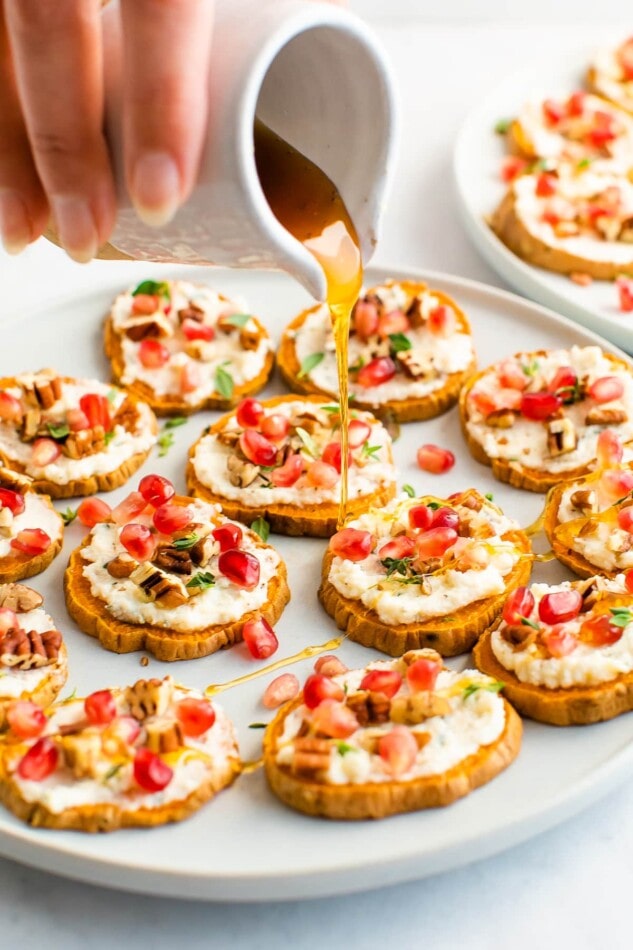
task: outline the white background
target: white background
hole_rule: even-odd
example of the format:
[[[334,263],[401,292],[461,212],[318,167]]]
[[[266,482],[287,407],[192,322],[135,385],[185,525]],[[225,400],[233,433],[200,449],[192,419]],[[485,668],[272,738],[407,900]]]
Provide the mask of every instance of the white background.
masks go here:
[[[361,16],[393,21],[403,18],[435,23],[480,23],[484,22],[523,23],[577,23],[583,20],[589,22],[612,20],[624,21],[629,14],[633,27],[633,13],[629,0],[533,0],[349,0],[350,7]]]

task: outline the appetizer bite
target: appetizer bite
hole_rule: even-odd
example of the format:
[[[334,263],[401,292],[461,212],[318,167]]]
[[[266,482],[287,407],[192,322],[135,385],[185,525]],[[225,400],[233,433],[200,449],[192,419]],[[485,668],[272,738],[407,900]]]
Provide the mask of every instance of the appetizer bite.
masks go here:
[[[560,726],[587,724],[610,719],[633,708],[633,578],[619,574],[615,580],[598,577],[555,585],[537,584],[515,590],[507,600],[500,619],[475,645],[473,655],[476,666],[485,673],[503,681],[505,695],[521,714],[530,718]]]
[[[187,472],[187,488],[193,496],[220,505],[225,515],[250,524],[258,518],[265,518],[273,531],[291,535],[330,536],[336,530],[341,487],[341,438],[339,406],[325,403],[322,397],[283,396],[261,403],[254,399],[244,400],[235,412],[213,424],[191,449]],[[380,507],[396,494],[396,474],[391,451],[391,439],[385,427],[368,413],[352,409],[349,430],[348,513],[355,516],[370,507]]]
[[[156,281],[147,280],[116,298],[105,325],[105,351],[111,362],[114,380],[149,403],[158,415],[189,414],[204,409],[228,410],[246,396],[255,393],[265,385],[273,368],[274,360],[270,338],[262,324],[240,304],[206,286],[185,281]]]
[[[532,559],[530,541],[515,522],[504,515],[499,508],[473,488],[442,500],[431,496],[399,498],[382,508],[370,511],[354,519],[332,537],[324,559],[319,597],[324,607],[351,639],[394,656],[422,647],[432,647],[445,657],[467,652],[500,611],[509,592],[529,579]]]
[[[509,249],[531,264],[564,274],[580,273],[601,280],[614,280],[620,275],[633,272],[633,184],[626,177],[560,168],[558,172],[549,172],[521,175],[515,179],[491,219],[491,228]]]
[[[25,729],[43,727],[46,721],[41,709],[51,704],[65,683],[67,676],[67,652],[61,634],[51,617],[44,611],[42,595],[24,585],[15,583],[2,583],[0,587],[0,728]]]
[[[139,487],[109,512],[100,501],[94,511],[84,508],[80,514],[85,523],[92,521],[93,526],[81,546],[72,553],[64,580],[67,609],[84,633],[96,637],[105,649],[121,653],[146,649],[162,661],[199,658],[242,640],[244,626],[254,620],[268,628],[277,621],[290,597],[285,565],[275,550],[262,542],[258,535],[223,517],[218,507],[199,500],[175,495],[173,483],[159,475],[146,475],[140,482]]]
[[[460,395],[460,412],[463,432],[471,453],[476,460],[491,467],[495,477],[516,487],[538,492],[546,491],[561,480],[581,477],[592,470],[596,462],[600,432],[608,425],[624,444],[633,440],[633,377],[627,363],[595,346],[573,346],[568,350],[524,352],[492,365],[471,380]]]
[[[7,711],[11,730],[0,752],[0,800],[19,818],[33,826],[100,833],[133,826],[154,826],[185,819],[235,779],[241,768],[232,724],[217,704],[212,704],[195,690],[175,685],[170,677],[163,679],[140,680],[128,688],[97,691],[84,698],[67,700],[51,707],[41,721],[27,723],[14,712],[19,703]]]
[[[615,103],[633,114],[633,37],[630,37],[617,46],[603,49],[598,52],[590,66],[588,73],[588,86],[599,95]]]
[[[54,508],[49,497],[35,492],[32,487],[31,479],[5,468],[0,468],[0,583],[12,582],[33,576],[44,571],[61,550],[63,542],[63,519]]]
[[[316,673],[307,678],[301,697],[281,708],[264,736],[264,764],[271,789],[285,804],[306,814],[337,819],[383,818],[393,814],[447,805],[494,778],[514,760],[520,749],[522,726],[518,715],[499,693],[501,684],[471,669],[457,673],[442,667],[440,655],[432,650],[409,651],[400,660],[372,662],[365,669],[351,670],[331,678]]]
[[[349,387],[356,408],[388,411],[396,421],[405,422],[426,419],[439,415],[455,404],[461,386],[475,368],[475,354],[468,320],[453,300],[439,291],[431,290],[421,283],[408,281],[391,281],[369,290],[354,306],[349,341]],[[336,356],[331,317],[327,306],[322,304],[305,311],[292,321],[282,336],[277,361],[281,375],[293,391],[308,394],[316,393],[332,397],[338,393]]]
[[[0,379],[0,459],[3,465],[15,472],[29,476],[34,490],[58,498],[93,494],[98,491],[110,491],[124,484],[145,460],[157,437],[156,419],[149,406],[123,391],[96,380],[58,376],[52,369]]]

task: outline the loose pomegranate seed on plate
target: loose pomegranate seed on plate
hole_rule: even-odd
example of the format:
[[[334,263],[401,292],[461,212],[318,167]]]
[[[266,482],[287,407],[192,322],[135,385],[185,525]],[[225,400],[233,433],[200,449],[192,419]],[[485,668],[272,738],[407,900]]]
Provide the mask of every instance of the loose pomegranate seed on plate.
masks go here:
[[[424,560],[436,557],[442,557],[448,549],[452,547],[458,539],[458,535],[455,529],[448,527],[433,527],[416,538],[416,549],[418,557]]]
[[[138,351],[138,357],[143,367],[150,369],[156,369],[161,368],[169,362],[170,356],[170,352],[165,345],[155,339],[148,338],[141,341]]]
[[[417,451],[417,464],[421,470],[434,474],[442,474],[450,470],[455,465],[455,455],[449,450],[433,444],[424,444]]]
[[[368,439],[371,433],[371,426],[366,422],[360,419],[354,419],[349,423],[348,430],[348,437],[349,447],[353,449],[361,447]]]
[[[402,685],[403,679],[401,674],[395,670],[370,670],[363,678],[360,684],[360,689],[381,693],[391,699],[394,697]]]
[[[28,555],[35,556],[43,553],[48,549],[52,542],[50,537],[44,530],[37,528],[22,529],[10,543],[12,548]]]
[[[15,517],[25,511],[25,503],[23,495],[10,489],[0,488],[0,508],[8,508]]]
[[[616,282],[619,300],[619,308],[621,312],[633,312],[633,280],[629,278],[619,277]]]
[[[131,312],[135,315],[152,315],[159,309],[160,299],[158,295],[144,294],[138,294],[133,297]]]
[[[9,608],[4,607],[0,607],[0,633],[5,633],[11,629],[20,629],[20,623],[16,613]]]
[[[441,663],[424,657],[422,657],[411,664],[407,669],[406,676],[408,684],[412,692],[426,691],[433,690],[437,679],[441,670]]]
[[[548,651],[553,657],[560,658],[570,654],[578,647],[578,639],[561,625],[554,627],[542,634],[541,640]]]
[[[451,528],[457,531],[459,528],[460,521],[458,513],[453,508],[442,506],[433,513],[432,527],[437,528],[442,527]]]
[[[311,719],[313,728],[316,732],[331,738],[344,739],[350,736],[359,728],[359,724],[353,712],[344,704],[333,699],[324,699],[312,712]]]
[[[280,413],[274,413],[262,418],[260,424],[260,430],[263,436],[274,442],[281,442],[286,439],[290,430],[290,422],[287,416]]]
[[[524,417],[533,421],[545,421],[558,412],[562,405],[562,400],[557,394],[546,392],[539,393],[525,393],[522,398],[520,405],[520,409],[521,413]]]
[[[115,719],[117,712],[114,696],[110,690],[105,689],[94,692],[85,698],[84,703],[84,708],[87,718],[91,725],[107,725]]]
[[[353,311],[353,324],[355,332],[365,341],[378,332],[379,315],[376,303],[362,300],[358,300]]]
[[[416,544],[415,540],[405,535],[401,535],[385,543],[379,550],[378,555],[381,560],[394,559],[398,560],[412,556],[416,550]]]
[[[55,462],[61,456],[62,452],[60,445],[52,439],[43,437],[37,439],[32,443],[31,450],[31,460],[34,465],[42,468]]]
[[[86,527],[91,528],[97,524],[106,522],[111,520],[112,510],[109,504],[98,498],[92,497],[83,500],[79,505],[77,511],[78,520]]]
[[[393,310],[391,312],[381,315],[378,322],[378,335],[383,339],[393,334],[401,333],[406,334],[410,329],[410,322],[406,315],[400,310]]]
[[[110,411],[110,405],[106,397],[100,394],[94,393],[90,393],[82,395],[79,402],[79,407],[88,419],[91,427],[102,426],[106,432],[112,430],[112,423]]]
[[[218,568],[221,574],[237,586],[250,590],[255,588],[259,584],[260,576],[260,562],[254,555],[243,551],[232,549],[220,554],[218,561]]]
[[[278,448],[264,436],[253,429],[247,429],[239,436],[239,446],[246,458],[254,464],[265,467],[274,465],[277,458]]]
[[[67,410],[66,419],[69,429],[73,432],[80,431],[90,428],[90,421],[84,412],[78,408]]]
[[[442,305],[430,312],[427,322],[427,327],[430,333],[436,336],[447,337],[455,333],[457,326],[457,318],[452,308]]]
[[[0,421],[9,422],[15,422],[21,420],[23,415],[22,405],[18,399],[10,393],[0,389]]]
[[[179,386],[180,392],[184,395],[196,391],[202,384],[202,375],[199,367],[195,362],[189,361],[180,367]]]
[[[304,461],[301,455],[297,454],[293,454],[288,456],[284,464],[270,472],[269,477],[272,484],[277,487],[290,487],[296,483],[303,473]],[[338,477],[335,472],[336,480]]]
[[[184,529],[191,523],[192,513],[190,507],[167,502],[155,510],[153,517],[153,524],[160,533],[168,535]]]
[[[571,589],[569,590],[557,591],[544,595],[538,606],[538,614],[542,622],[551,625],[560,624],[575,619],[580,612],[582,605],[582,597],[579,591]]]
[[[331,677],[339,675],[348,671],[348,667],[336,656],[332,654],[327,654],[318,658],[314,665],[314,669],[315,673],[321,674],[327,677]]]
[[[150,474],[142,478],[137,489],[147,503],[157,508],[167,503],[175,494],[175,488],[173,484],[169,479],[157,474]]]
[[[599,404],[610,402],[621,398],[624,393],[624,383],[620,378],[613,376],[605,376],[594,381],[590,386],[588,390],[589,397]]]
[[[608,615],[602,614],[590,618],[583,623],[580,629],[579,638],[595,647],[606,646],[618,642],[621,638],[624,632],[623,628],[612,623],[611,619]]]
[[[420,530],[424,530],[429,529],[433,521],[434,511],[426,505],[418,505],[409,509],[409,523],[412,528]]]
[[[598,463],[601,468],[614,466],[620,463],[623,457],[623,445],[617,433],[613,430],[609,429],[605,429],[598,435],[596,452]]]
[[[278,640],[271,625],[262,617],[247,621],[244,625],[242,633],[244,641],[251,655],[256,659],[266,659],[275,653],[278,648],[279,644]]]
[[[340,476],[339,471],[332,465],[324,461],[317,459],[310,464],[306,474],[307,481],[312,487],[319,488],[332,488],[338,483]]]
[[[417,743],[411,731],[405,725],[396,725],[386,734],[381,736],[378,742],[378,751],[384,767],[387,772],[394,777],[401,776],[410,770],[415,763],[418,751]]]
[[[134,760],[133,768],[135,781],[141,789],[153,793],[163,790],[171,781],[173,777],[173,771],[157,754],[144,747],[137,750]]]
[[[357,384],[364,388],[369,388],[381,385],[392,379],[396,374],[396,365],[390,357],[376,357],[360,369],[357,374],[356,379]]]
[[[181,328],[182,331],[187,340],[191,341],[198,340],[209,342],[213,340],[215,336],[215,330],[213,326],[194,320],[188,318],[183,321]]]
[[[535,598],[529,589],[522,585],[512,592],[508,597],[504,605],[502,612],[502,618],[507,625],[514,626],[519,625],[524,618],[529,619],[535,606]]]
[[[149,527],[142,524],[132,523],[128,523],[121,530],[119,537],[122,544],[130,555],[138,561],[144,561],[151,560],[155,553],[156,547],[156,539]]]
[[[36,704],[27,700],[19,700],[10,704],[6,712],[6,718],[12,733],[17,737],[23,739],[35,738],[41,735],[47,723],[47,718],[42,709]]]
[[[331,537],[329,543],[329,548],[333,555],[352,561],[362,561],[371,553],[375,545],[375,539],[370,532],[353,528],[343,528]]]
[[[198,737],[207,732],[214,724],[216,717],[215,711],[212,705],[208,700],[193,697],[189,697],[179,701],[176,705],[176,715],[180,723],[185,736]]]
[[[600,478],[599,483],[600,490],[609,500],[616,501],[623,498],[633,490],[633,472],[629,470],[610,469],[603,472]]]
[[[294,674],[288,673],[284,673],[272,680],[267,686],[262,698],[262,703],[265,708],[273,709],[294,698],[300,693],[300,684],[298,679]]]
[[[308,676],[304,684],[303,691],[303,701],[306,706],[311,709],[315,708],[326,699],[332,700],[343,701],[345,694],[343,688],[329,677],[321,673],[313,673]]]
[[[58,761],[58,751],[52,740],[46,737],[42,737],[27,751],[20,761],[17,767],[17,773],[23,779],[29,781],[42,781],[54,772]]]
[[[220,547],[220,552],[238,548],[243,538],[243,532],[240,526],[234,523],[225,523],[212,530],[211,534],[218,543]]]
[[[236,410],[236,419],[240,427],[245,428],[256,428],[259,424],[265,412],[263,405],[257,400],[253,398],[247,398],[240,403]]]

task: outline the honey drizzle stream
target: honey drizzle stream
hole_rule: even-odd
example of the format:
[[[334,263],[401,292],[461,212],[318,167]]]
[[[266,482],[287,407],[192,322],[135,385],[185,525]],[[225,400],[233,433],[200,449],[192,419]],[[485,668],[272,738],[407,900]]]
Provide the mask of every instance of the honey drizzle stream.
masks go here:
[[[356,231],[342,199],[335,185],[320,168],[257,119],[254,128],[255,158],[260,183],[272,212],[279,221],[313,256],[321,266],[326,277],[327,303],[332,317],[337,361],[341,431],[341,490],[338,522],[340,527],[345,521],[348,490],[348,343],[352,309],[359,295],[363,280],[362,261]]]

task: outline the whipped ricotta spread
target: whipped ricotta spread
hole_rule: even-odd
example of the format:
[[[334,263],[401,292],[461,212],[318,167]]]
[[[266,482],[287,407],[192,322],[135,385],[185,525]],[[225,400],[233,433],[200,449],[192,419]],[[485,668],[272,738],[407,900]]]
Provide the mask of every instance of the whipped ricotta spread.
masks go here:
[[[121,527],[111,523],[97,524],[90,532],[90,543],[80,551],[85,562],[83,573],[90,584],[93,595],[101,600],[109,613],[119,620],[137,624],[147,624],[174,629],[183,632],[200,630],[213,625],[229,623],[239,620],[244,614],[262,607],[268,601],[268,585],[277,572],[281,560],[273,548],[256,543],[256,536],[244,528],[241,550],[254,555],[260,562],[260,577],[258,585],[252,591],[237,587],[217,570],[219,549],[203,569],[214,576],[214,585],[190,597],[182,606],[169,608],[159,606],[156,602],[146,599],[138,585],[129,578],[114,578],[108,573],[107,564],[116,557],[127,553],[119,538]],[[228,521],[221,515],[219,507],[193,499],[189,504],[194,522],[219,524]],[[149,516],[141,515],[134,519],[136,523],[149,523]]]
[[[303,481],[298,485],[282,487],[253,484],[245,488],[233,485],[230,480],[227,462],[233,450],[220,442],[215,434],[207,434],[197,443],[192,462],[197,479],[219,495],[253,507],[280,504],[303,506],[338,502],[340,498],[341,480],[329,488],[311,486]],[[379,447],[369,456],[355,455],[348,473],[348,497],[352,499],[372,494],[382,486],[395,482],[396,472],[391,457],[391,439],[383,425],[367,413],[353,412],[352,417],[365,421],[372,427],[366,443],[372,448]],[[314,402],[299,400],[277,404],[272,411],[293,420],[303,412],[311,413],[323,427],[310,441],[319,452],[334,438],[331,413],[321,409]],[[241,431],[236,418],[232,416],[223,431]],[[303,450],[307,465],[313,460],[309,449]]]
[[[12,516],[9,508],[4,508],[0,514],[3,520],[9,522],[0,526],[0,558],[5,557],[13,553],[11,546],[11,540],[17,536],[21,530],[38,528],[46,532],[54,544],[61,537],[63,528],[61,518],[48,502],[34,492],[29,491],[23,494],[25,506],[24,511],[20,514]]]
[[[114,328],[119,331],[125,367],[121,379],[124,385],[139,381],[148,385],[158,397],[176,393],[183,401],[195,404],[217,392],[216,375],[220,369],[229,374],[236,387],[246,385],[262,373],[272,347],[270,339],[263,332],[254,349],[246,349],[241,345],[239,328],[228,334],[217,330],[212,341],[196,341],[199,357],[194,357],[184,352],[187,341],[181,332],[178,311],[193,305],[203,312],[202,322],[215,328],[219,318],[247,312],[243,301],[228,299],[209,287],[185,281],[169,281],[171,298],[169,314],[160,321],[166,333],[159,340],[170,352],[170,357],[163,367],[150,368],[143,366],[139,358],[139,343],[125,336],[125,328],[136,323],[146,322],[151,316],[136,317],[132,314],[133,296],[131,290],[117,296],[110,313]],[[200,374],[200,384],[190,392],[182,393],[179,384],[181,370],[189,364],[195,364]],[[246,331],[261,332],[252,316],[243,326]]]
[[[374,387],[361,387],[350,378],[349,389],[363,403],[378,406],[390,401],[424,397],[443,387],[449,375],[467,370],[475,358],[471,335],[461,330],[445,337],[434,334],[423,326],[407,330],[406,335],[410,342],[412,357],[433,369],[429,377],[417,379],[398,373],[392,379]],[[325,356],[307,375],[316,387],[325,392],[335,395],[338,391],[338,383],[335,345],[330,314],[326,304],[310,310],[304,321],[294,332],[294,348],[299,364],[318,352]],[[379,296],[387,312],[403,307],[409,298],[396,284],[382,287],[372,288],[372,292]],[[354,367],[365,354],[366,344],[353,333],[349,341],[349,366]],[[441,304],[431,291],[425,291],[418,295],[422,314],[426,316]]]
[[[444,669],[439,673],[434,692],[447,698],[451,712],[429,718],[419,724],[408,727],[414,734],[421,733],[429,737],[418,753],[412,767],[397,778],[402,782],[443,773],[463,762],[470,756],[499,739],[505,727],[505,711],[503,699],[490,688],[495,682],[477,671],[468,670],[458,673]],[[367,750],[366,738],[370,735],[372,744],[392,730],[395,724],[388,722],[359,729],[341,743],[332,742],[329,767],[324,776],[326,782],[336,785],[388,782],[394,779],[385,768],[379,755]],[[287,716],[277,747],[277,764],[291,765],[294,752],[292,745],[310,711],[301,704]],[[394,669],[394,661],[378,661],[361,670],[353,670],[334,678],[350,694],[358,690],[367,671]],[[409,690],[405,680],[395,697],[408,696]]]
[[[564,407],[565,418],[570,419],[578,436],[576,449],[554,456],[550,455],[547,443],[548,430],[542,422],[530,420],[518,414],[511,428],[495,428],[486,424],[484,417],[469,398],[468,432],[482,447],[488,457],[514,461],[525,467],[553,473],[560,473],[582,467],[589,467],[595,461],[597,440],[605,425],[585,425],[588,404],[585,400]],[[573,347],[568,350],[552,350],[542,356],[534,353],[519,353],[514,359],[529,368],[532,374],[529,392],[536,392],[545,387],[546,381],[551,380],[558,369],[567,366],[572,367],[579,379],[587,379],[587,385],[602,377],[615,375],[624,385],[623,396],[615,403],[603,403],[602,408],[616,407],[625,410],[627,421],[613,426],[623,443],[633,440],[633,375],[621,367],[614,365],[599,346]],[[493,366],[480,377],[472,391],[487,394],[494,398],[499,392],[500,384],[496,373],[497,367]]]
[[[466,519],[475,538],[480,527],[489,526],[493,533],[480,542],[460,538],[446,553],[447,560],[437,572],[423,573],[415,584],[395,571],[388,576],[380,554],[386,544],[408,526],[408,511],[422,500],[398,498],[380,510],[372,510],[349,522],[347,526],[372,533],[377,540],[375,549],[362,561],[353,561],[337,556],[332,559],[328,580],[343,597],[361,601],[366,608],[375,612],[383,623],[390,625],[414,623],[449,615],[460,609],[484,599],[502,594],[505,589],[505,580],[523,555],[511,540],[505,540],[503,536],[519,527],[517,523],[505,516],[492,504],[485,504],[478,513],[461,506],[456,507],[461,519]],[[458,557],[468,545],[479,545],[485,549],[487,564],[471,569],[457,568]]]
[[[26,670],[22,670],[0,664],[0,700],[27,698],[46,680],[52,677],[59,677],[65,669],[67,664],[66,648],[62,642],[57,661],[42,667]],[[20,625],[27,632],[34,631],[40,634],[57,629],[55,623],[43,608],[37,608],[19,614]]]

